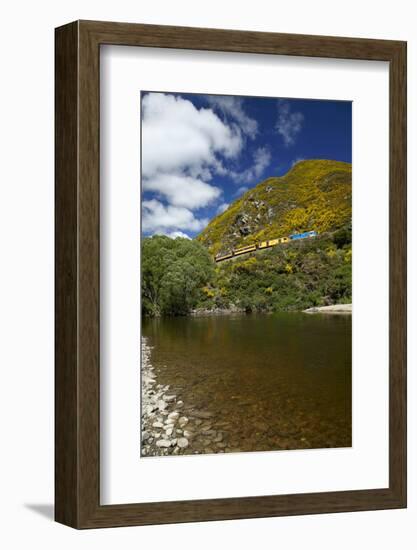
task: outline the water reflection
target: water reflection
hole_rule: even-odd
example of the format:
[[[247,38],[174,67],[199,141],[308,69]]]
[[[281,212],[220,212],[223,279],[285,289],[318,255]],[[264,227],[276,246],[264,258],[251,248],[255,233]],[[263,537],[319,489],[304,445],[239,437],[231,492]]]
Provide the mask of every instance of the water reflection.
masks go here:
[[[224,436],[214,447],[197,434],[187,452],[224,452],[236,450],[247,451],[333,447],[346,447],[351,445],[351,316],[312,315],[284,313],[276,315],[247,315],[197,317],[145,320],[143,324],[143,332],[152,347],[151,359],[159,382],[170,386],[179,399],[184,401],[184,414],[191,416],[193,410],[209,410],[213,415],[209,422],[211,430]]]

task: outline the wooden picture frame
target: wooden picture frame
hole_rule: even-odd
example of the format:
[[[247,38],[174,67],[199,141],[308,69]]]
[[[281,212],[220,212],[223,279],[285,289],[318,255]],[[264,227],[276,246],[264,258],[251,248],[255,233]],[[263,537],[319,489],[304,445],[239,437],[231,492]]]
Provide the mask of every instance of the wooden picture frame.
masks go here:
[[[55,521],[77,528],[91,528],[308,514],[401,508],[406,507],[406,42],[223,30],[85,21],[77,21],[56,29],[56,323],[55,480],[56,484]],[[99,66],[100,46],[105,44],[282,55],[381,61],[389,62],[390,95],[389,222],[390,239],[389,258],[389,487],[378,489],[185,501],[114,505],[100,505],[99,490],[100,486],[99,447],[100,443],[99,266]]]

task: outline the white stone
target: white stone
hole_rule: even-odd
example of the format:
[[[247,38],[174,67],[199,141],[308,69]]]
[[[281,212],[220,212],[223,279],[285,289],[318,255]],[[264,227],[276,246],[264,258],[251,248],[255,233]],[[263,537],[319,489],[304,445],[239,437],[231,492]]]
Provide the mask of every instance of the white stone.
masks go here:
[[[165,401],[169,403],[174,401],[176,397],[175,395],[166,395],[163,397]]]
[[[164,439],[160,439],[156,444],[158,447],[169,448],[171,445],[171,441]]]

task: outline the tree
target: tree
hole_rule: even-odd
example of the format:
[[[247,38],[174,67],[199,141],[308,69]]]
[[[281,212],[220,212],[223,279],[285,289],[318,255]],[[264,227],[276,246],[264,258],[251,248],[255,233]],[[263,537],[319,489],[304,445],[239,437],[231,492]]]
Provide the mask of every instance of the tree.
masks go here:
[[[143,239],[142,252],[142,309],[144,314],[149,316],[168,315],[185,315],[193,308],[204,295],[203,288],[213,280],[214,274],[214,263],[206,249],[199,242],[181,238],[171,239],[165,236],[155,236]]]

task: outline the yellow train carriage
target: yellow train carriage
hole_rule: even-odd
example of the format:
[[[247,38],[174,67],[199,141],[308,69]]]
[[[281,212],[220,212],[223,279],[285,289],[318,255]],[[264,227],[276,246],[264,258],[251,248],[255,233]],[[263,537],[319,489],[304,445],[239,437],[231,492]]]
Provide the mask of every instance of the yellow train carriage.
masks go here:
[[[234,256],[243,254],[248,253],[254,251],[256,251],[257,247],[256,244],[252,244],[254,245],[250,245],[236,249],[234,249],[233,254]]]
[[[233,253],[226,253],[228,254],[218,255],[215,257],[215,261],[218,262],[228,259],[232,258],[233,257]]]
[[[318,235],[318,232],[313,231],[303,233],[291,235],[290,237],[287,236],[260,242],[235,249],[225,254],[216,256],[215,259],[216,262],[232,258],[232,257],[248,253],[255,251],[259,249],[264,249],[275,246],[279,244],[283,244],[291,242],[293,240],[314,237]]]
[[[279,244],[280,240],[278,237],[277,239],[273,239],[268,241],[268,246],[274,246],[278,244]]]

